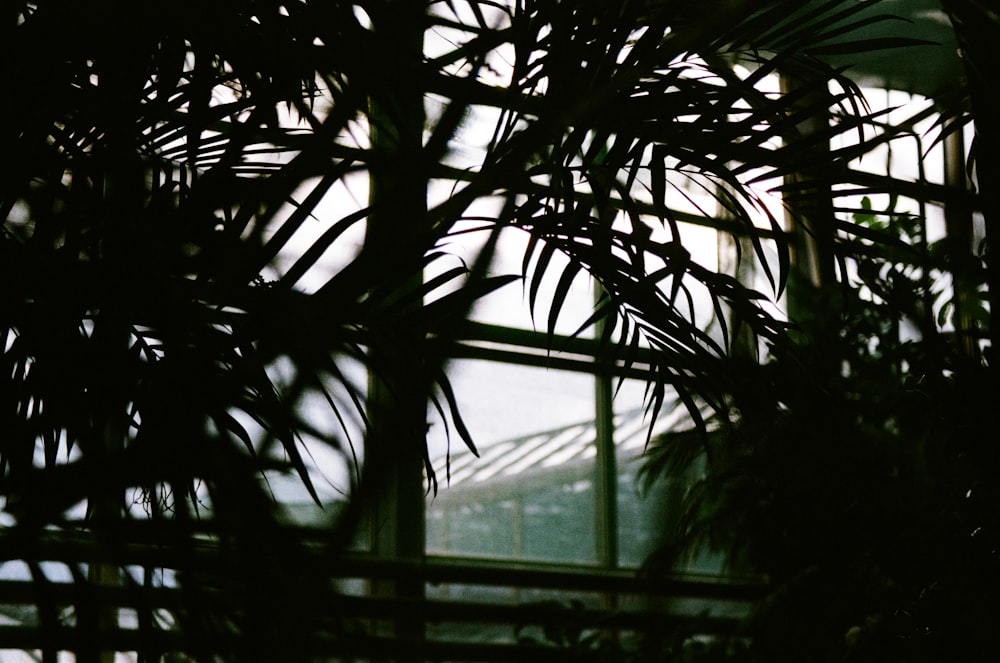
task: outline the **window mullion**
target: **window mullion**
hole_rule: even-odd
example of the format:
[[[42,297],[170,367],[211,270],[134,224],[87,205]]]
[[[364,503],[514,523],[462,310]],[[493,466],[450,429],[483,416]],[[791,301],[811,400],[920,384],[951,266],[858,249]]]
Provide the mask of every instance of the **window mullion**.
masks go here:
[[[614,438],[614,414],[612,380],[614,373],[608,361],[599,356],[595,356],[596,369],[595,374],[595,436],[596,452],[594,497],[595,501],[595,529],[597,558],[602,567],[614,569],[618,564],[617,486],[618,482]],[[603,293],[601,286],[595,282],[595,303],[599,306]],[[595,331],[598,338],[603,337],[605,321],[601,319],[597,323]]]
[[[617,517],[617,472],[614,439],[614,422],[612,378],[611,373],[601,372],[596,375],[595,393],[596,417],[595,421],[596,433],[595,498],[597,554],[600,565],[607,568],[614,568],[618,566]]]

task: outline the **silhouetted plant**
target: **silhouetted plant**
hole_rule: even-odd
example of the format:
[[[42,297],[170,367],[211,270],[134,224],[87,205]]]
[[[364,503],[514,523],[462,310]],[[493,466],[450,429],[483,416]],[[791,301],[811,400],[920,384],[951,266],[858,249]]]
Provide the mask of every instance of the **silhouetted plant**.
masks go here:
[[[989,250],[957,241],[953,235],[927,245],[923,219],[891,209],[875,211],[867,198],[849,220],[857,227],[879,233],[873,251],[841,250],[839,280],[821,289],[791,283],[790,297],[799,296],[790,335],[770,347],[763,363],[735,359],[729,407],[709,434],[669,434],[654,442],[646,467],[647,479],[696,468],[699,473],[686,497],[677,540],[649,561],[653,568],[670,569],[679,557],[708,549],[723,552],[735,573],[761,574],[772,588],[742,632],[752,643],[753,661],[931,661],[976,660],[1000,650],[993,624],[1000,615],[995,595],[1000,577],[998,502],[993,478],[999,468],[995,442],[1000,391],[990,357]]]
[[[760,294],[693,261],[677,223],[693,221],[746,237],[765,265],[768,242],[780,257],[768,277],[774,291],[782,290],[789,262],[777,219],[761,231],[753,219],[765,209],[749,180],[792,173],[804,163],[795,124],[834,107],[831,134],[857,129],[869,121],[853,82],[816,59],[834,40],[842,51],[874,45],[842,43],[844,28],[872,3],[830,2],[811,12],[791,1],[723,3],[699,17],[674,3],[463,2],[222,0],[150,3],[7,2],[0,41],[7,98],[0,149],[10,167],[0,183],[2,384],[0,388],[0,490],[11,526],[3,532],[5,559],[26,561],[39,589],[37,620],[51,661],[60,647],[93,661],[118,648],[114,591],[134,594],[144,657],[180,650],[205,660],[218,656],[285,659],[335,650],[352,633],[319,556],[296,535],[266,481],[291,473],[318,502],[317,475],[302,442],[340,454],[353,471],[371,472],[370,483],[351,478],[348,507],[333,514],[319,538],[334,553],[348,543],[359,518],[360,495],[390,481],[392,464],[420,468],[427,399],[449,413],[456,433],[472,447],[441,369],[474,301],[521,277],[531,305],[553,332],[574,275],[589,271],[606,295],[591,318],[624,353],[643,339],[657,351],[650,410],[658,412],[671,385],[690,406],[696,395],[722,408],[730,385],[725,359],[731,334],[724,325],[722,341],[703,330],[690,303],[696,291],[706,294],[720,312],[732,308],[759,337],[781,344],[784,325],[759,307]],[[463,121],[476,108],[494,109],[499,119],[476,167],[462,170],[448,161]],[[77,588],[75,631],[62,627],[41,561],[65,560]],[[498,233],[507,228],[530,237],[522,275],[491,275],[489,267]],[[730,222],[670,210],[665,192],[685,184],[714,195]],[[756,86],[762,78],[791,65],[813,79],[792,95],[764,95]],[[370,199],[342,212],[327,203],[358,174],[372,182]],[[449,238],[478,231],[487,247],[465,267],[444,248]],[[352,242],[362,228],[361,246],[315,285],[305,285],[327,252]],[[183,604],[166,611],[151,601],[166,569],[175,570]],[[421,38],[436,31],[456,37],[432,57],[420,54]],[[353,376],[360,367],[385,389],[372,402]],[[426,201],[431,180],[450,182],[454,192],[440,203]],[[556,283],[551,303],[538,301],[543,277]],[[837,90],[819,104],[806,102],[831,80]],[[426,95],[442,99],[440,113],[425,117]],[[469,211],[481,200],[499,200],[492,214]],[[314,402],[324,403],[331,426],[317,423]],[[667,229],[669,241],[654,239],[648,222]],[[556,269],[554,254],[570,258]]]

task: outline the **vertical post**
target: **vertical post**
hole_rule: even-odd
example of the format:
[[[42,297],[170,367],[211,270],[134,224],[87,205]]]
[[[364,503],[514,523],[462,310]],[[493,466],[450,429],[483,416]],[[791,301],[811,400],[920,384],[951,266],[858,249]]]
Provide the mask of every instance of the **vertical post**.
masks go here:
[[[616,450],[614,441],[613,378],[608,372],[602,371],[596,375],[595,403],[596,407],[596,478],[595,493],[597,554],[599,563],[603,568],[614,569],[618,563],[618,546],[617,479],[617,467]]]
[[[619,561],[618,538],[618,474],[615,442],[613,397],[614,357],[597,357],[595,377],[595,435],[596,455],[594,481],[595,534],[596,552],[600,566],[607,569],[615,569]],[[618,215],[618,211],[610,202],[612,190],[604,164],[608,151],[607,145],[603,145],[588,177],[594,193],[595,209],[603,230],[610,230]],[[618,595],[609,593],[601,595],[602,605],[607,610],[617,609]],[[605,293],[600,283],[593,279],[595,306],[600,306]],[[601,317],[595,325],[596,336],[602,339],[606,330],[607,320]],[[636,268],[641,270],[643,246],[638,245],[634,259],[640,261]],[[616,633],[608,633],[606,637],[615,638]],[[613,251],[609,244],[604,250]]]
[[[964,137],[962,131],[955,131],[947,136],[943,142],[944,176],[945,186],[961,194],[945,205],[945,220],[949,255],[952,261],[952,285],[954,292],[954,324],[956,339],[964,357],[972,358],[978,354],[978,349],[973,308],[977,297],[976,284],[972,276],[975,266],[972,211],[966,203],[963,195],[968,191],[968,182],[965,170],[965,152]]]
[[[371,209],[362,257],[381,275],[372,295],[378,301],[388,300],[405,291],[416,291],[422,280],[423,257],[427,240],[427,172],[423,159],[424,104],[418,69],[423,60],[424,3],[407,0],[383,0],[368,7],[379,58],[373,66],[378,75],[370,100],[369,119],[371,136],[370,193]],[[373,376],[369,404],[372,425],[365,456],[372,520],[373,551],[380,557],[420,563],[425,553],[425,518],[423,465],[429,381],[425,343],[421,330],[402,328],[390,316],[372,323],[371,333],[380,355],[372,358],[380,371]],[[400,659],[423,660],[424,623],[419,612],[409,611],[379,626],[404,653]],[[423,600],[425,587],[422,575],[405,570],[391,580],[374,582],[374,594],[390,599]]]
[[[599,566],[611,570],[617,568],[619,560],[618,541],[618,475],[615,440],[613,394],[613,359],[598,358],[595,379],[595,442],[596,446],[595,477],[595,525],[596,549]],[[617,609],[618,595],[602,594],[602,607],[607,610]],[[595,331],[599,337],[603,334],[605,320],[600,320]],[[599,302],[602,293],[600,285],[595,282],[595,300]],[[615,633],[607,633],[608,637],[615,638]],[[610,217],[606,214],[602,214],[606,218]]]
[[[614,358],[597,357],[595,377],[595,442],[596,446],[595,495],[596,552],[600,566],[610,569],[616,568],[619,560],[618,541],[618,511],[617,507],[618,479],[616,451],[614,439],[614,411],[613,402]],[[611,186],[604,164],[609,148],[604,144],[593,164],[593,170],[587,174],[594,193],[595,210],[602,228],[610,230],[618,215],[617,209],[610,204]],[[593,279],[595,306],[600,306],[605,293],[600,283]],[[595,325],[595,333],[598,338],[604,337],[608,320],[600,318]],[[613,608],[618,599],[612,595],[606,595],[604,599],[607,608]],[[636,246],[637,255],[634,259],[641,261],[641,253],[646,247]],[[605,250],[612,251],[610,244]],[[640,262],[636,269],[642,269]]]
[[[720,231],[717,236],[718,273],[732,275],[741,284],[749,288],[754,288],[754,248],[748,236],[736,236]],[[749,326],[743,322],[735,311],[730,310],[726,322],[730,334],[728,350],[730,357],[755,363],[759,360],[758,340]],[[725,208],[720,204],[719,215],[726,215]]]
[[[142,50],[126,36],[124,41],[108,45],[95,64],[100,82],[99,92],[104,102],[104,138],[98,154],[102,175],[101,261],[109,277],[91,338],[95,353],[101,362],[101,375],[96,378],[93,420],[88,447],[84,450],[96,464],[105,464],[108,458],[120,454],[127,445],[129,431],[128,400],[132,385],[130,375],[130,322],[125,312],[131,307],[133,268],[137,260],[135,242],[136,230],[143,212],[146,189],[144,173],[137,146],[137,122],[142,88],[146,74],[144,61],[134,55]],[[83,651],[77,652],[78,660],[111,663],[116,657],[115,651],[107,646],[106,634],[118,627],[119,614],[118,605],[104,604],[100,588],[119,586],[123,582],[118,564],[105,560],[102,545],[97,556],[88,563],[88,581],[94,591],[93,616],[79,617],[93,620],[93,639]],[[114,535],[112,530],[124,515],[124,496],[119,487],[95,483],[88,494],[88,516],[98,541],[106,545]]]
[[[791,271],[788,289],[788,312],[790,318],[800,324],[810,342],[820,347],[832,341],[837,333],[839,308],[833,299],[837,292],[834,287],[836,280],[834,248],[835,232],[833,202],[829,172],[831,154],[829,142],[818,140],[799,157],[801,165],[795,173],[786,177],[786,183],[794,186],[786,205],[786,217],[791,239]],[[815,81],[796,76],[795,72],[784,72],[781,77],[782,93],[814,88],[803,96],[802,104],[806,107],[829,108],[829,94],[825,87],[819,87]],[[796,139],[804,140],[827,133],[830,120],[828,111],[803,117],[798,124]]]
[[[974,115],[977,146],[976,167],[976,181],[985,222],[986,241],[995,255],[1000,242],[997,228],[1000,223],[1000,151],[1000,122],[995,111],[995,87],[1000,71],[995,55],[997,35],[1000,31],[1000,20],[991,3],[956,0],[943,0],[942,7],[949,16],[956,33],[961,50]],[[995,258],[986,264],[986,281],[991,302],[989,316],[989,335],[993,364],[1000,349],[1000,308],[993,299],[1000,290],[1000,269]]]

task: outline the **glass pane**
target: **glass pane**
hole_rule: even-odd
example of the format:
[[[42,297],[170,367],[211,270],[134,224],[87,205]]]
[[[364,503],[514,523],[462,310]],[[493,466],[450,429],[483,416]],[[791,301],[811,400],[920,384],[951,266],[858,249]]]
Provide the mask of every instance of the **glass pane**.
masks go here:
[[[646,415],[643,400],[645,382],[629,379],[622,386],[614,402],[616,457],[618,472],[618,537],[619,565],[626,567],[638,567],[659,547],[666,544],[677,529],[681,502],[698,473],[696,467],[683,476],[660,477],[648,488],[640,482],[638,475],[644,461],[644,454],[650,421]],[[667,401],[653,426],[653,434],[684,430],[692,427],[692,421],[681,403],[673,406]],[[719,555],[706,553],[676,568],[680,573],[717,574],[721,572],[722,560]]]
[[[430,436],[440,488],[438,496],[427,496],[427,549],[429,553],[566,562],[592,562],[596,560],[594,509],[594,383],[591,375],[482,361],[457,361],[451,372],[459,406],[481,453],[478,459],[453,438],[450,459],[446,453],[443,423],[432,424]]]
[[[476,301],[470,313],[471,320],[514,328],[547,331],[554,293],[570,261],[565,255],[557,251],[542,271],[534,261],[529,266],[526,280],[512,282]],[[575,276],[561,303],[555,329],[556,334],[569,335],[574,333],[593,315],[595,296],[592,280],[586,270],[580,270]],[[427,266],[426,279],[446,269],[462,264],[473,265],[490,235],[488,231],[470,231],[483,224],[458,225],[459,232],[446,245],[446,251],[455,257],[451,260],[442,260]],[[529,244],[529,235],[522,230],[507,228],[501,231],[489,271],[491,275],[523,275],[522,263]],[[530,300],[531,284],[536,276],[540,277],[533,311]],[[591,326],[577,334],[582,337],[594,337],[594,331]]]

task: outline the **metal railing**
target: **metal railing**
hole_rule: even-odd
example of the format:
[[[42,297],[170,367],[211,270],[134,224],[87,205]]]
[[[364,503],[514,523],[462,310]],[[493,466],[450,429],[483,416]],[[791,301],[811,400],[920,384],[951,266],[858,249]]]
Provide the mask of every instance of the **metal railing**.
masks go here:
[[[575,566],[429,557],[415,560],[380,559],[364,553],[331,550],[315,532],[289,528],[285,535],[296,541],[297,566],[283,569],[294,580],[276,614],[294,615],[294,620],[276,625],[270,634],[248,631],[245,620],[253,608],[244,602],[256,586],[234,586],[225,569],[238,552],[207,539],[179,549],[120,539],[111,545],[84,532],[45,531],[30,542],[0,534],[4,561],[15,562],[0,582],[0,650],[32,652],[42,660],[56,660],[56,652],[73,652],[81,662],[116,651],[141,660],[158,660],[172,652],[180,660],[242,660],[257,647],[280,648],[285,660],[416,660],[439,661],[568,660],[616,660],[666,638],[731,636],[764,587],[761,582],[689,577],[650,577],[631,571]],[[101,586],[88,581],[86,559],[117,564],[122,571],[120,584]],[[423,598],[400,598],[387,591],[372,592],[377,583],[383,588],[399,581],[423,583]],[[274,593],[274,581],[261,570],[261,591]],[[57,567],[65,569],[64,578],[49,578]],[[14,567],[31,570],[18,578],[10,570]],[[98,618],[109,611],[117,617],[109,622]],[[160,583],[147,582],[156,573]]]

